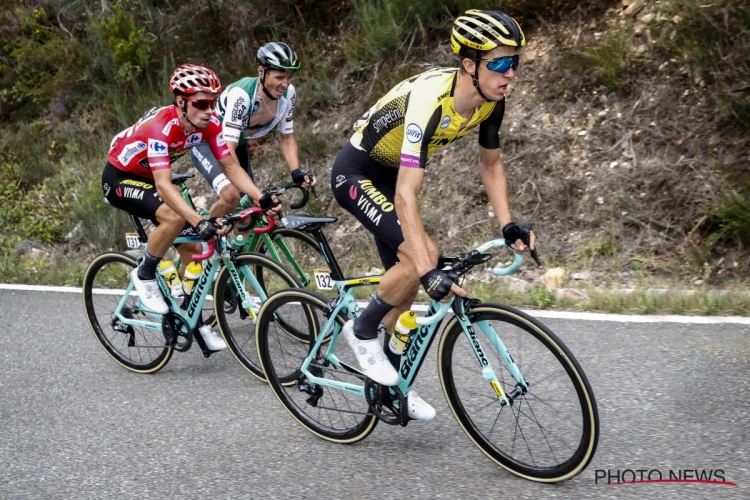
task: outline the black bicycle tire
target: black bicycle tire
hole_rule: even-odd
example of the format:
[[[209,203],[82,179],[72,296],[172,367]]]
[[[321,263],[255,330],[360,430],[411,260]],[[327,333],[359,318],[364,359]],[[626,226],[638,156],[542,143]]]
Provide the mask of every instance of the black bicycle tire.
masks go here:
[[[286,237],[295,238],[304,242],[315,250],[317,254],[324,258],[322,251],[313,237],[308,233],[299,230],[281,227],[273,230],[269,236],[279,235]],[[252,251],[266,255],[263,239],[259,239],[255,247]],[[313,277],[308,277],[309,279],[308,287],[315,282]],[[258,277],[258,278],[263,286],[262,273]]]
[[[226,289],[223,285],[229,282],[229,273],[227,265],[222,267],[215,281],[213,293],[214,303],[214,312],[220,332],[232,354],[245,369],[260,380],[265,382],[266,378],[261,367],[252,362],[245,354],[235,339],[228,324],[224,307],[224,294]],[[253,262],[262,261],[266,269],[274,269],[275,273],[283,279],[289,287],[301,287],[300,282],[289,270],[271,258],[262,254],[251,252],[238,253],[234,258],[235,265],[247,265],[257,269],[259,265]],[[240,264],[244,260],[253,261],[246,264]]]
[[[296,404],[287,397],[285,386],[274,372],[266,375],[269,385],[279,401],[298,423],[317,436],[325,440],[342,444],[352,444],[365,438],[373,431],[377,423],[377,419],[374,415],[368,414],[357,427],[350,432],[336,433],[323,428],[305,414]],[[314,305],[323,309],[328,309],[327,299],[319,294],[303,289],[288,289],[279,291],[270,297],[263,305],[259,313],[256,334],[257,350],[264,373],[272,364],[268,348],[268,334],[269,324],[274,312],[286,302],[295,301]],[[308,311],[308,322],[313,323],[314,327],[312,330],[314,338],[310,340],[310,349],[314,346],[320,326],[316,321],[309,321],[312,316]],[[345,320],[344,315],[339,315],[339,321],[342,325]]]
[[[97,271],[107,263],[119,261],[134,268],[136,267],[136,259],[131,255],[121,252],[106,252],[95,257],[89,264],[84,274],[82,293],[84,310],[92,332],[109,356],[122,367],[134,373],[145,374],[155,373],[163,368],[170,361],[174,348],[165,341],[164,351],[152,362],[141,368],[137,364],[129,362],[119,356],[104,335],[94,311],[93,296],[93,282]]]

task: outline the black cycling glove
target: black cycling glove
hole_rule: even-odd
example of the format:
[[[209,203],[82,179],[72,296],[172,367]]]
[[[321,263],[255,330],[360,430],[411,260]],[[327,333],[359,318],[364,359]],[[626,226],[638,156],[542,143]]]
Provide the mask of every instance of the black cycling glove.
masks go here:
[[[216,223],[216,218],[212,218],[210,219],[202,219],[194,228],[197,234],[205,241],[209,241],[213,239],[220,227]]]
[[[305,182],[305,176],[309,176],[311,182],[313,178],[313,175],[299,168],[298,168],[290,172],[294,183],[300,183],[300,184]]]
[[[519,239],[526,245],[530,245],[530,234],[532,230],[532,225],[518,225],[512,222],[505,225],[502,229],[503,237],[508,245],[514,244]]]
[[[421,284],[432,300],[439,301],[446,297],[451,290],[453,282],[446,273],[438,269],[433,269],[420,277]]]
[[[273,208],[279,204],[279,202],[273,200],[272,195],[267,193],[262,196],[259,201],[259,205],[261,209],[265,210],[269,210]]]

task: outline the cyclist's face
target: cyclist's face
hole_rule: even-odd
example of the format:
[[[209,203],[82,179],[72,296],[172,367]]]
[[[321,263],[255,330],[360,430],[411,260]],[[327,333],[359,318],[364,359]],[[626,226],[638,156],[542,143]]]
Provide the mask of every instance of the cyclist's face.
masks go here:
[[[183,101],[187,112],[188,118],[192,124],[201,129],[208,127],[213,110],[213,102],[217,98],[217,94],[203,92],[199,92],[192,95],[187,100]]]
[[[265,83],[266,88],[273,97],[277,99],[280,98],[292,82],[293,72],[274,70],[268,70],[266,74]],[[259,75],[265,70],[261,67],[259,67]]]
[[[509,85],[515,74],[515,70],[511,68],[504,73],[500,73],[487,69],[488,61],[480,61],[479,81],[483,92],[491,100],[500,100],[509,92]],[[482,59],[490,60],[501,57],[512,56],[516,53],[516,49],[512,47],[502,46],[494,49],[483,56]]]

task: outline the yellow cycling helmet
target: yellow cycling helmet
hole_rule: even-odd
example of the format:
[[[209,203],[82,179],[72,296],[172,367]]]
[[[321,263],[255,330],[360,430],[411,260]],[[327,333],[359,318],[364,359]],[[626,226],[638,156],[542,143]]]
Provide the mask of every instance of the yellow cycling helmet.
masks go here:
[[[483,51],[489,51],[501,45],[519,48],[526,44],[526,39],[517,21],[505,13],[498,11],[472,9],[467,11],[454,21],[451,37],[451,45],[454,53],[459,53],[462,47]]]

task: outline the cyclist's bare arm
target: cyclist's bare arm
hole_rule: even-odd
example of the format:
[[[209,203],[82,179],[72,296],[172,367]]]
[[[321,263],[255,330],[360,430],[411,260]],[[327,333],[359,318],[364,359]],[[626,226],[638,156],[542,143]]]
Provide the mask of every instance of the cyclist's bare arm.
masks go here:
[[[395,206],[400,222],[405,241],[408,247],[409,256],[413,261],[420,276],[434,268],[436,264],[430,261],[423,222],[418,208],[417,195],[422,185],[424,177],[424,169],[416,168],[400,167],[398,175],[395,196]]]
[[[290,172],[300,168],[299,161],[299,151],[297,142],[294,133],[280,133],[281,141],[280,149],[282,155],[289,168]],[[311,183],[308,176],[306,176],[307,181],[302,186],[305,190],[317,184],[317,180],[314,176]]]
[[[288,166],[290,171],[296,170],[299,166],[299,158],[298,145],[295,137],[293,133],[283,134],[283,132],[280,136],[281,143],[280,146],[281,154]]]
[[[508,196],[508,187],[506,175],[500,157],[500,149],[486,149],[480,146],[480,153],[479,157],[480,167],[480,174],[483,184],[500,224],[501,228],[512,221],[509,205]],[[517,242],[512,242],[516,250],[522,251],[526,248],[522,241],[518,240]],[[535,236],[532,231],[530,238],[530,248],[534,250]]]
[[[193,226],[197,225],[202,219],[200,215],[188,205],[177,188],[171,182],[172,176],[172,172],[171,168],[163,168],[156,170],[152,170],[156,189],[159,196],[168,206]]]
[[[230,153],[232,159],[239,164],[239,159],[236,151],[238,146],[238,142],[230,140],[225,140],[226,146]]]
[[[233,155],[224,159],[218,160],[223,172],[229,180],[238,190],[243,192],[249,196],[253,201],[258,202],[263,195],[261,191],[255,184]]]

